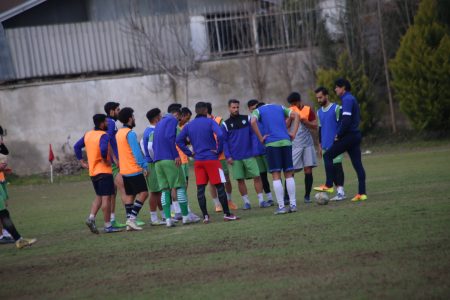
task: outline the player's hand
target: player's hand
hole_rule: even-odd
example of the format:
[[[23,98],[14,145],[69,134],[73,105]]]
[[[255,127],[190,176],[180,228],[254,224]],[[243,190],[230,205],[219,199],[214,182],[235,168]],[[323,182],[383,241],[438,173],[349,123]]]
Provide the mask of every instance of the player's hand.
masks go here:
[[[12,174],[12,170],[13,171],[11,168],[7,167],[3,170],[4,172],[4,173],[8,174]]]
[[[232,158],[228,158],[227,161],[227,162],[229,165],[233,165],[233,159]]]
[[[287,133],[289,134],[291,141],[295,139],[295,134],[291,132]]]
[[[3,170],[7,169],[7,163],[0,163],[0,171],[5,171]]]
[[[80,163],[83,168],[88,169],[89,167],[87,163],[85,162],[87,161],[81,160],[80,159]]]
[[[265,141],[269,135],[267,134],[263,136],[262,138],[263,139],[259,141],[263,144],[264,144]]]
[[[143,173],[144,177],[148,177],[149,174],[147,170],[145,169],[143,169]]]
[[[322,157],[323,155],[323,153],[321,145],[319,145],[318,148],[318,153],[319,157]]]
[[[177,157],[175,160],[175,163],[177,167],[181,166],[181,158]]]

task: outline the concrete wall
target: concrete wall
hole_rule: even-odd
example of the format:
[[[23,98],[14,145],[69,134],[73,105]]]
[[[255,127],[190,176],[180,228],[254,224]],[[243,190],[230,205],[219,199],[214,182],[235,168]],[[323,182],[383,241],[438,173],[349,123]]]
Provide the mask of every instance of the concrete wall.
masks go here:
[[[17,174],[27,174],[43,172],[48,169],[48,147],[51,142],[56,157],[60,158],[65,156],[61,148],[69,135],[71,146],[92,126],[92,114],[102,113],[104,103],[109,100],[120,102],[122,107],[129,106],[135,109],[137,127],[136,131],[141,135],[147,123],[145,115],[148,110],[154,107],[159,107],[164,111],[174,98],[168,80],[165,76],[150,75],[128,77],[104,78],[12,87],[0,89],[0,125],[7,129],[8,134],[4,139],[6,144],[10,149],[9,163]],[[235,59],[203,63],[198,70],[192,74],[188,87],[189,95],[189,107],[193,110],[195,102],[202,100],[212,102],[215,114],[227,116],[227,99],[234,98],[242,100],[242,113],[247,113],[245,103],[256,95],[250,84],[251,74],[247,71],[250,59]],[[298,66],[290,83],[306,97],[307,91],[301,65],[306,59],[306,54],[302,52],[288,53],[286,57],[282,55],[263,56],[259,62],[261,72],[267,73],[267,87],[264,99],[267,102],[282,102],[290,92],[279,73],[279,68],[285,57],[292,68],[297,62]],[[185,105],[185,87],[180,83],[176,88],[177,101]]]

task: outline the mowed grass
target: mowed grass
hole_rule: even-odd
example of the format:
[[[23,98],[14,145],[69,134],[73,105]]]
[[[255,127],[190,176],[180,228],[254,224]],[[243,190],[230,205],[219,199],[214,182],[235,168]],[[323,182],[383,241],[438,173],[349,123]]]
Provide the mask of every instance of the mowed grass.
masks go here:
[[[406,145],[403,151],[385,151],[362,157],[366,169],[369,201],[355,204],[348,201],[321,206],[303,203],[304,184],[302,173],[296,176],[300,212],[276,217],[271,209],[258,209],[251,181],[247,182],[252,198],[253,209],[249,211],[238,211],[242,221],[226,223],[214,213],[211,201],[209,206],[214,222],[208,225],[200,224],[169,229],[146,226],[143,232],[92,235],[84,224],[94,194],[90,182],[84,182],[34,186],[10,186],[10,211],[19,230],[25,237],[38,237],[36,246],[18,251],[11,245],[0,245],[0,299],[226,299],[293,299],[372,299],[376,298],[403,299],[448,299],[450,291],[450,145],[442,144],[434,148],[410,149]],[[356,177],[349,160],[345,159],[347,195],[356,193]],[[323,166],[319,165],[314,174],[315,184],[324,182]],[[198,212],[194,186],[190,185],[189,191],[191,206]],[[149,216],[147,203],[140,216],[146,220]],[[235,189],[233,195],[238,205],[243,204]],[[118,216],[123,221],[123,209],[119,207]],[[101,212],[96,221],[102,225]]]

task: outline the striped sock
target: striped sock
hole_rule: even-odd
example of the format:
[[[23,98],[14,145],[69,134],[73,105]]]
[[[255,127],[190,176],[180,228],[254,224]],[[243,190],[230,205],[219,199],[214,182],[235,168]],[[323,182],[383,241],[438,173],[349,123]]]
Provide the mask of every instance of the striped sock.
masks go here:
[[[161,201],[161,205],[162,203],[164,213],[166,220],[169,220],[171,218],[170,203],[171,198],[170,193],[170,191],[166,190],[162,192]]]
[[[131,215],[135,218],[136,218],[143,205],[143,203],[138,200],[135,200],[131,213]]]
[[[182,187],[178,188],[177,189],[177,198],[179,205],[180,209],[181,207],[181,212],[183,216],[187,216],[189,212],[188,209],[188,202],[186,193],[186,189]]]

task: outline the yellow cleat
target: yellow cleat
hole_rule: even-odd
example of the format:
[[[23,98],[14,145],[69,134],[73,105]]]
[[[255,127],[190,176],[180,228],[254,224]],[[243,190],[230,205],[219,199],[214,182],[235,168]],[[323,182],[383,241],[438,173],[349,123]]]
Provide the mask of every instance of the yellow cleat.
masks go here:
[[[17,249],[20,249],[31,246],[32,245],[35,243],[36,243],[37,239],[29,239],[21,238],[21,239],[16,241],[16,245]]]
[[[236,204],[231,200],[229,200],[228,203],[229,209],[233,210],[237,210],[238,208]]]
[[[353,202],[364,201],[368,199],[367,195],[365,194],[358,194],[350,200],[352,201],[350,202]]]
[[[317,191],[321,192],[332,193],[334,192],[334,188],[333,187],[329,187],[325,185],[322,185],[318,187],[314,187],[314,190]]]
[[[218,213],[223,211],[222,206],[220,205],[216,205],[215,208],[215,212]]]

